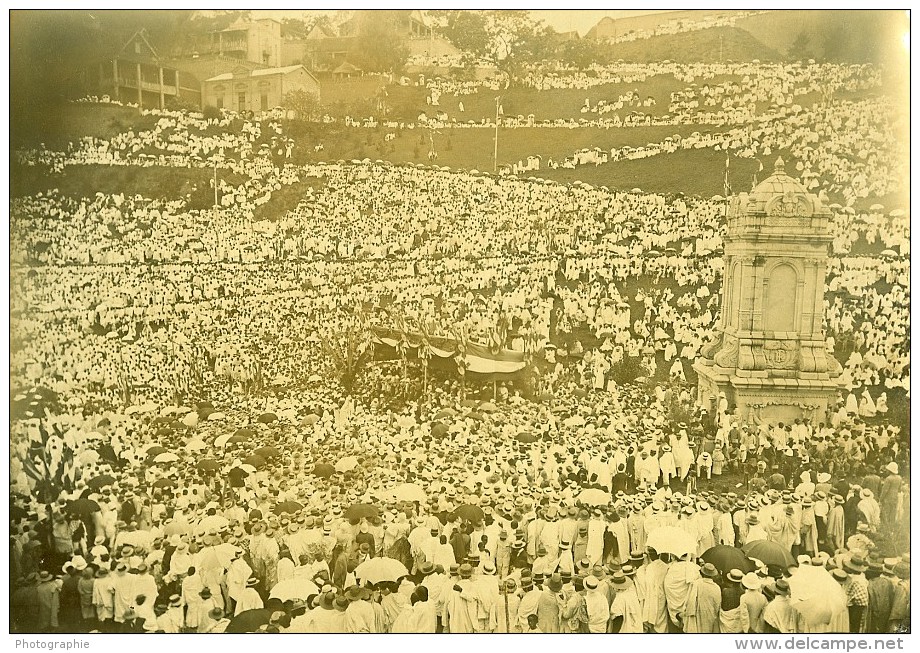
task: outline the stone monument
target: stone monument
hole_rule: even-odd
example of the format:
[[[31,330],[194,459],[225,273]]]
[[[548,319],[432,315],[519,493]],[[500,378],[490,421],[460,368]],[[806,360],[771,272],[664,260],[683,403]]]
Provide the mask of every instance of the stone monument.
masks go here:
[[[823,329],[825,281],[832,214],[819,199],[786,173],[782,159],[777,160],[772,174],[748,193],[732,197],[727,218],[721,312],[713,340],[701,349],[701,358],[693,365],[698,374],[698,400],[712,415],[723,396],[743,424],[791,422],[796,418],[810,418],[814,424],[826,420],[829,406],[836,400],[842,367],[827,350]]]

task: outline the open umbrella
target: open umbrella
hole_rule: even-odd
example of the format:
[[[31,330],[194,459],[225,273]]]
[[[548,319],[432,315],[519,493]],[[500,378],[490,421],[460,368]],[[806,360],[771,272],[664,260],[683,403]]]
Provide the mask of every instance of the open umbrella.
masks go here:
[[[646,542],[646,546],[653,549],[659,553],[668,553],[679,556],[696,551],[697,542],[691,537],[688,532],[680,528],[672,526],[665,526],[655,529],[649,533]]]
[[[742,548],[743,552],[750,558],[755,558],[761,561],[766,565],[771,565],[785,569],[796,563],[790,552],[786,550],[778,543],[767,540],[757,540],[745,544]]]
[[[277,415],[273,413],[267,412],[262,414],[257,418],[257,422],[267,424],[277,421],[278,419]]]
[[[157,445],[153,445],[146,449],[146,454],[149,456],[156,456],[163,453],[167,453],[169,451],[165,447]]]
[[[483,402],[479,407],[480,412],[487,413],[493,413],[498,411],[498,407],[494,403],[490,402]]]
[[[266,460],[275,458],[280,457],[281,453],[277,448],[270,446],[266,446],[255,450],[254,454],[260,456]]]
[[[356,519],[371,519],[380,515],[377,507],[370,504],[363,503],[359,503],[351,506],[343,512],[343,516],[347,519],[351,520]]]
[[[255,632],[262,626],[270,622],[273,610],[264,608],[244,611],[233,617],[224,632],[233,634],[250,633]]]
[[[522,431],[515,435],[515,440],[525,443],[533,443],[539,439],[535,433],[527,431]]]
[[[260,469],[262,467],[266,464],[266,460],[261,455],[253,454],[242,461],[245,465],[250,465],[256,469]]]
[[[236,444],[247,442],[250,440],[250,436],[236,434],[229,437],[226,442],[227,445]]]
[[[454,515],[472,522],[477,522],[483,520],[485,515],[482,509],[476,505],[466,504],[460,506],[454,510]]]
[[[398,580],[402,577],[408,575],[408,570],[401,562],[395,559],[387,557],[377,557],[366,561],[357,566],[354,572],[356,578],[367,583],[377,583],[386,581],[393,582]]]
[[[174,487],[177,485],[176,481],[170,478],[161,478],[153,482],[153,487],[161,488],[170,487]]]
[[[161,453],[154,458],[153,462],[157,464],[165,464],[175,462],[179,460],[179,458],[176,454],[169,452],[165,453]]]
[[[320,420],[320,416],[315,414],[311,413],[304,418],[300,423],[301,426],[311,426],[316,424]]]
[[[456,410],[449,408],[445,408],[440,411],[434,416],[434,420],[440,420],[451,417],[455,417],[458,414]]]
[[[824,567],[807,565],[801,567],[788,579],[792,605],[807,626],[806,632],[818,633],[827,632],[827,627],[835,615],[847,609],[847,597],[843,588]]]
[[[328,478],[335,474],[336,470],[332,465],[326,464],[321,464],[316,465],[313,470],[313,475],[319,477]]]
[[[746,556],[742,550],[732,546],[724,545],[719,545],[709,548],[702,554],[701,559],[712,564],[724,574],[733,569],[738,569],[746,573],[754,570],[756,565]]]
[[[224,434],[217,437],[214,442],[215,447],[225,447],[232,436],[231,434]]]
[[[595,506],[606,506],[610,504],[611,500],[610,494],[600,489],[585,489],[576,497],[576,501],[586,505]]]
[[[213,472],[218,470],[221,468],[221,464],[217,460],[213,459],[206,458],[199,461],[196,466],[200,470]]]
[[[256,434],[254,430],[246,427],[243,427],[238,429],[234,432],[233,436],[246,438],[248,439],[252,437]]]
[[[197,532],[202,533],[206,533],[213,529],[219,531],[229,525],[229,520],[221,515],[210,515],[201,519],[197,528]]]
[[[358,464],[358,459],[354,456],[348,456],[339,460],[335,465],[335,470],[341,472],[347,472],[353,470]]]
[[[443,438],[448,432],[447,426],[439,422],[432,425],[431,429],[431,433],[432,437],[439,439]]]
[[[294,514],[303,509],[303,505],[295,501],[285,501],[278,504],[273,508],[273,512],[278,515],[283,513]]]
[[[68,502],[65,507],[65,511],[85,516],[99,511],[100,508],[97,502],[86,498],[81,498]]]
[[[110,475],[104,474],[93,478],[86,482],[87,487],[96,490],[114,483],[116,479]]]
[[[278,582],[270,591],[270,598],[275,598],[284,601],[298,599],[305,600],[310,596],[319,593],[319,588],[311,581],[305,579],[296,578]]]
[[[394,499],[398,501],[415,502],[426,502],[428,498],[426,493],[422,487],[414,483],[405,483],[396,487],[392,492]]]

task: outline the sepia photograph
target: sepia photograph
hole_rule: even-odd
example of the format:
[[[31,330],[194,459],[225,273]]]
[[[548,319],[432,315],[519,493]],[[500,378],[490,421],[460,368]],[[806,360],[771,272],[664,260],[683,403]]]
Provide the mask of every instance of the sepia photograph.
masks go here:
[[[905,10],[701,9],[544,9],[509,9],[9,9],[10,635],[72,638],[151,634],[720,634],[754,642],[768,637],[861,635],[875,647],[910,631],[910,12]]]

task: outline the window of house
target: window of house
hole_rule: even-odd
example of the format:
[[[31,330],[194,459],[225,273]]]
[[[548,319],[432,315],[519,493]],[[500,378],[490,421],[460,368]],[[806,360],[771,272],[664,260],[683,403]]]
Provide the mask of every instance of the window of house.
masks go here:
[[[243,111],[247,109],[246,98],[246,92],[238,92],[238,110]]]
[[[262,92],[260,96],[261,111],[267,111],[269,108],[268,94],[266,92]]]

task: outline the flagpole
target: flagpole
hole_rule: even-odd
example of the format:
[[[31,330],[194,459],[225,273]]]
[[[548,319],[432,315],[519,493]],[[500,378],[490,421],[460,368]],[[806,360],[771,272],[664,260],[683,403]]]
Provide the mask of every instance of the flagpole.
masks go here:
[[[499,112],[501,95],[495,98],[496,106],[495,131],[494,140],[493,167],[493,172],[497,172],[497,162],[498,142],[499,120]]]

